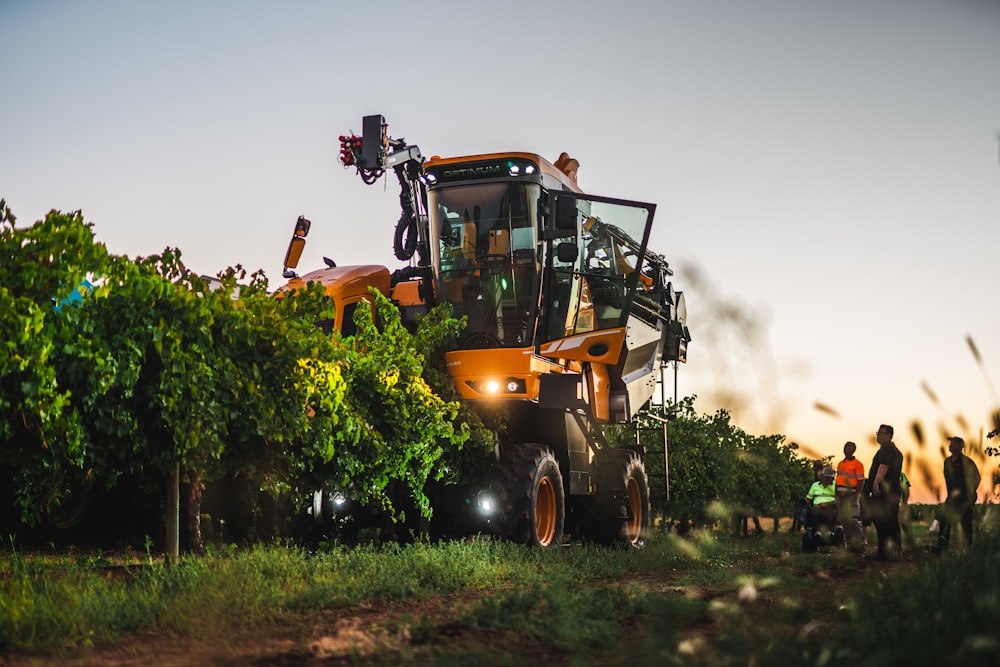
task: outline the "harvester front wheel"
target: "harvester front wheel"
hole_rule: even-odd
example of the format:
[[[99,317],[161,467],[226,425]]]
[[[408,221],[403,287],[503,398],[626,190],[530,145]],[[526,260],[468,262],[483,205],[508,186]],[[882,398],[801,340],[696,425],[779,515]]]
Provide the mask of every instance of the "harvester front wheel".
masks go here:
[[[546,548],[558,546],[562,543],[565,521],[565,495],[562,477],[558,462],[551,450],[543,445],[527,443],[506,448],[500,463],[501,495],[504,500],[505,519],[503,529],[504,536],[512,541]]]

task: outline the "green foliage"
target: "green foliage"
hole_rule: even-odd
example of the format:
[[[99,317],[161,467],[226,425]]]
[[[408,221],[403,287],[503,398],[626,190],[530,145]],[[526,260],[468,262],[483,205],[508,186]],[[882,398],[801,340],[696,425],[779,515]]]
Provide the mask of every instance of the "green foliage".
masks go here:
[[[694,413],[693,399],[682,399],[676,411],[676,419],[669,425],[669,461],[671,477],[671,498],[665,510],[682,533],[694,526],[711,525],[715,520],[708,511],[713,501],[735,502],[738,490],[736,449],[739,445],[737,431],[730,425],[727,412],[721,411],[712,416],[699,416]]]
[[[177,249],[135,260],[106,253],[79,212],[65,215],[54,211],[31,227],[17,228],[3,203],[0,243],[0,345],[0,460],[16,493],[23,520],[35,522],[76,488],[89,485],[113,486],[124,474],[155,488],[179,463],[187,479],[196,485],[224,477],[239,477],[275,494],[332,486],[350,489],[359,500],[382,501],[393,511],[393,497],[425,514],[429,511],[423,488],[428,479],[443,476],[442,455],[460,450],[471,430],[456,423],[457,404],[439,398],[423,378],[423,358],[388,299],[373,294],[379,314],[378,329],[368,309],[358,309],[358,334],[343,340],[324,335],[317,322],[330,317],[331,304],[316,284],[288,298],[273,298],[260,271],[249,278],[239,265],[220,274],[221,288],[214,291],[186,268]],[[87,276],[101,279],[76,305],[52,307]],[[424,346],[435,346],[455,325],[441,320],[418,340]]]
[[[654,513],[659,514],[679,531],[685,533],[696,527],[712,526],[721,520],[729,521],[738,516],[790,516],[808,489],[813,477],[811,462],[799,456],[792,445],[785,444],[783,435],[753,436],[731,423],[729,414],[722,409],[713,415],[698,415],[694,406],[695,397],[685,397],[665,411],[657,409],[656,416],[670,415],[667,431],[667,448],[669,455],[670,499],[666,501],[664,449],[661,422],[647,417],[638,419],[639,439],[647,452],[645,459]],[[604,427],[605,434],[615,447],[634,443],[635,435],[631,427]]]
[[[412,341],[415,349],[424,358],[423,377],[433,392],[451,405],[456,406],[455,425],[467,435],[463,447],[445,448],[439,468],[442,481],[452,484],[478,477],[482,467],[489,459],[485,454],[491,454],[495,445],[496,433],[505,428],[503,413],[488,413],[478,410],[470,401],[460,401],[459,393],[446,367],[445,355],[465,326],[465,319],[454,319],[451,304],[445,303],[435,307],[420,320]]]
[[[65,485],[59,483],[68,476],[80,477],[88,441],[83,422],[71,403],[72,392],[58,381],[59,356],[66,354],[86,354],[87,344],[72,332],[77,317],[76,308],[53,309],[53,303],[68,296],[90,272],[101,271],[108,258],[103,246],[94,242],[90,224],[84,222],[79,212],[66,215],[53,211],[41,222],[27,229],[15,228],[14,217],[0,200],[0,337],[0,466],[9,470],[15,487],[22,491],[17,500],[26,518],[36,521],[41,508],[57,501],[66,494]]]
[[[423,489],[429,479],[439,479],[445,474],[438,464],[445,451],[460,451],[470,432],[455,425],[459,405],[438,396],[424,378],[424,357],[418,350],[412,334],[403,326],[398,310],[387,297],[372,289],[371,295],[378,317],[378,327],[370,309],[360,308],[355,311],[356,334],[340,341],[343,357],[342,367],[349,398],[343,421],[332,435],[341,446],[340,454],[327,462],[326,470],[338,488],[349,489],[353,497],[365,504],[376,503],[405,520],[405,510],[394,506],[392,494],[385,493],[391,485],[404,490],[405,500],[424,516],[430,516],[430,505]],[[424,332],[425,340],[432,334]]]
[[[743,515],[779,517],[790,515],[805,495],[814,478],[811,461],[798,456],[792,446],[785,444],[783,435],[754,436],[741,432],[741,436],[738,440],[737,459],[737,506]]]

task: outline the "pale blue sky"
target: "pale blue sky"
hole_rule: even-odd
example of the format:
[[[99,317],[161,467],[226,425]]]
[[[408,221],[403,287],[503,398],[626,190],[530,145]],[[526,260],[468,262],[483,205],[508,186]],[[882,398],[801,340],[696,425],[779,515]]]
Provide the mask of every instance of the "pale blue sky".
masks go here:
[[[921,418],[937,457],[938,422],[951,432],[960,412],[977,435],[999,403],[990,373],[977,365],[964,340],[971,334],[987,366],[1000,376],[1000,313],[997,296],[1000,233],[1000,3],[984,0],[642,2],[398,2],[109,2],[0,0],[0,193],[25,225],[52,209],[82,210],[110,251],[134,257],[178,246],[191,269],[210,274],[234,263],[265,270],[275,287],[292,222],[302,213],[314,222],[302,266],[319,265],[324,254],[343,264],[380,263],[397,268],[391,247],[398,202],[395,182],[366,186],[337,162],[337,135],[359,128],[364,114],[383,113],[393,134],[441,156],[512,150],[536,151],[553,159],[564,150],[581,161],[580,183],[587,192],[658,203],[653,245],[680,269],[676,284],[687,292],[693,343],[678,381],[681,394],[697,393],[701,411],[728,406],[747,431],[784,433],[824,454],[836,454],[846,438],[865,443],[880,421],[894,423],[904,446],[910,420]],[[718,322],[723,310],[751,317],[754,332]],[[708,287],[695,291],[688,267],[695,267]],[[842,420],[814,410],[816,400],[835,408]],[[867,462],[875,449],[863,443],[859,455]]]

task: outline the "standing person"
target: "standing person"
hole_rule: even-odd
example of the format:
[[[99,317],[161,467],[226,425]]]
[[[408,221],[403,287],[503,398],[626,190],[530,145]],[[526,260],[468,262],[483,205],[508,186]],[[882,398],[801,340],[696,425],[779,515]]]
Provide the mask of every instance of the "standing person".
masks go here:
[[[934,552],[941,553],[947,550],[952,528],[955,524],[960,522],[966,546],[971,545],[973,536],[973,507],[977,501],[977,492],[981,477],[977,466],[971,459],[963,454],[964,440],[960,437],[951,437],[948,442],[951,455],[945,458],[944,471],[947,495],[940,512],[940,525],[938,547]]]
[[[847,441],[843,447],[844,459],[838,463],[836,471],[836,485],[837,511],[839,519],[844,528],[846,541],[850,551],[857,553],[865,553],[866,541],[861,518],[861,494],[866,480],[864,465],[855,457],[856,445],[853,441]]]
[[[901,495],[901,480],[903,456],[892,440],[894,432],[892,425],[881,424],[877,432],[877,441],[880,449],[873,458],[865,488],[872,521],[876,528],[877,534],[878,550],[876,558],[880,560],[901,560],[901,540],[899,519],[898,515]]]

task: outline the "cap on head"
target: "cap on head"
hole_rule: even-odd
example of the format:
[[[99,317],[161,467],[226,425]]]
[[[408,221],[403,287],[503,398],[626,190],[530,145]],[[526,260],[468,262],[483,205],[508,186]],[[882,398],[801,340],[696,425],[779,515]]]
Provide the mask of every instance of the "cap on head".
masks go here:
[[[836,476],[835,471],[831,467],[827,466],[823,468],[821,475],[827,478],[832,478]]]

